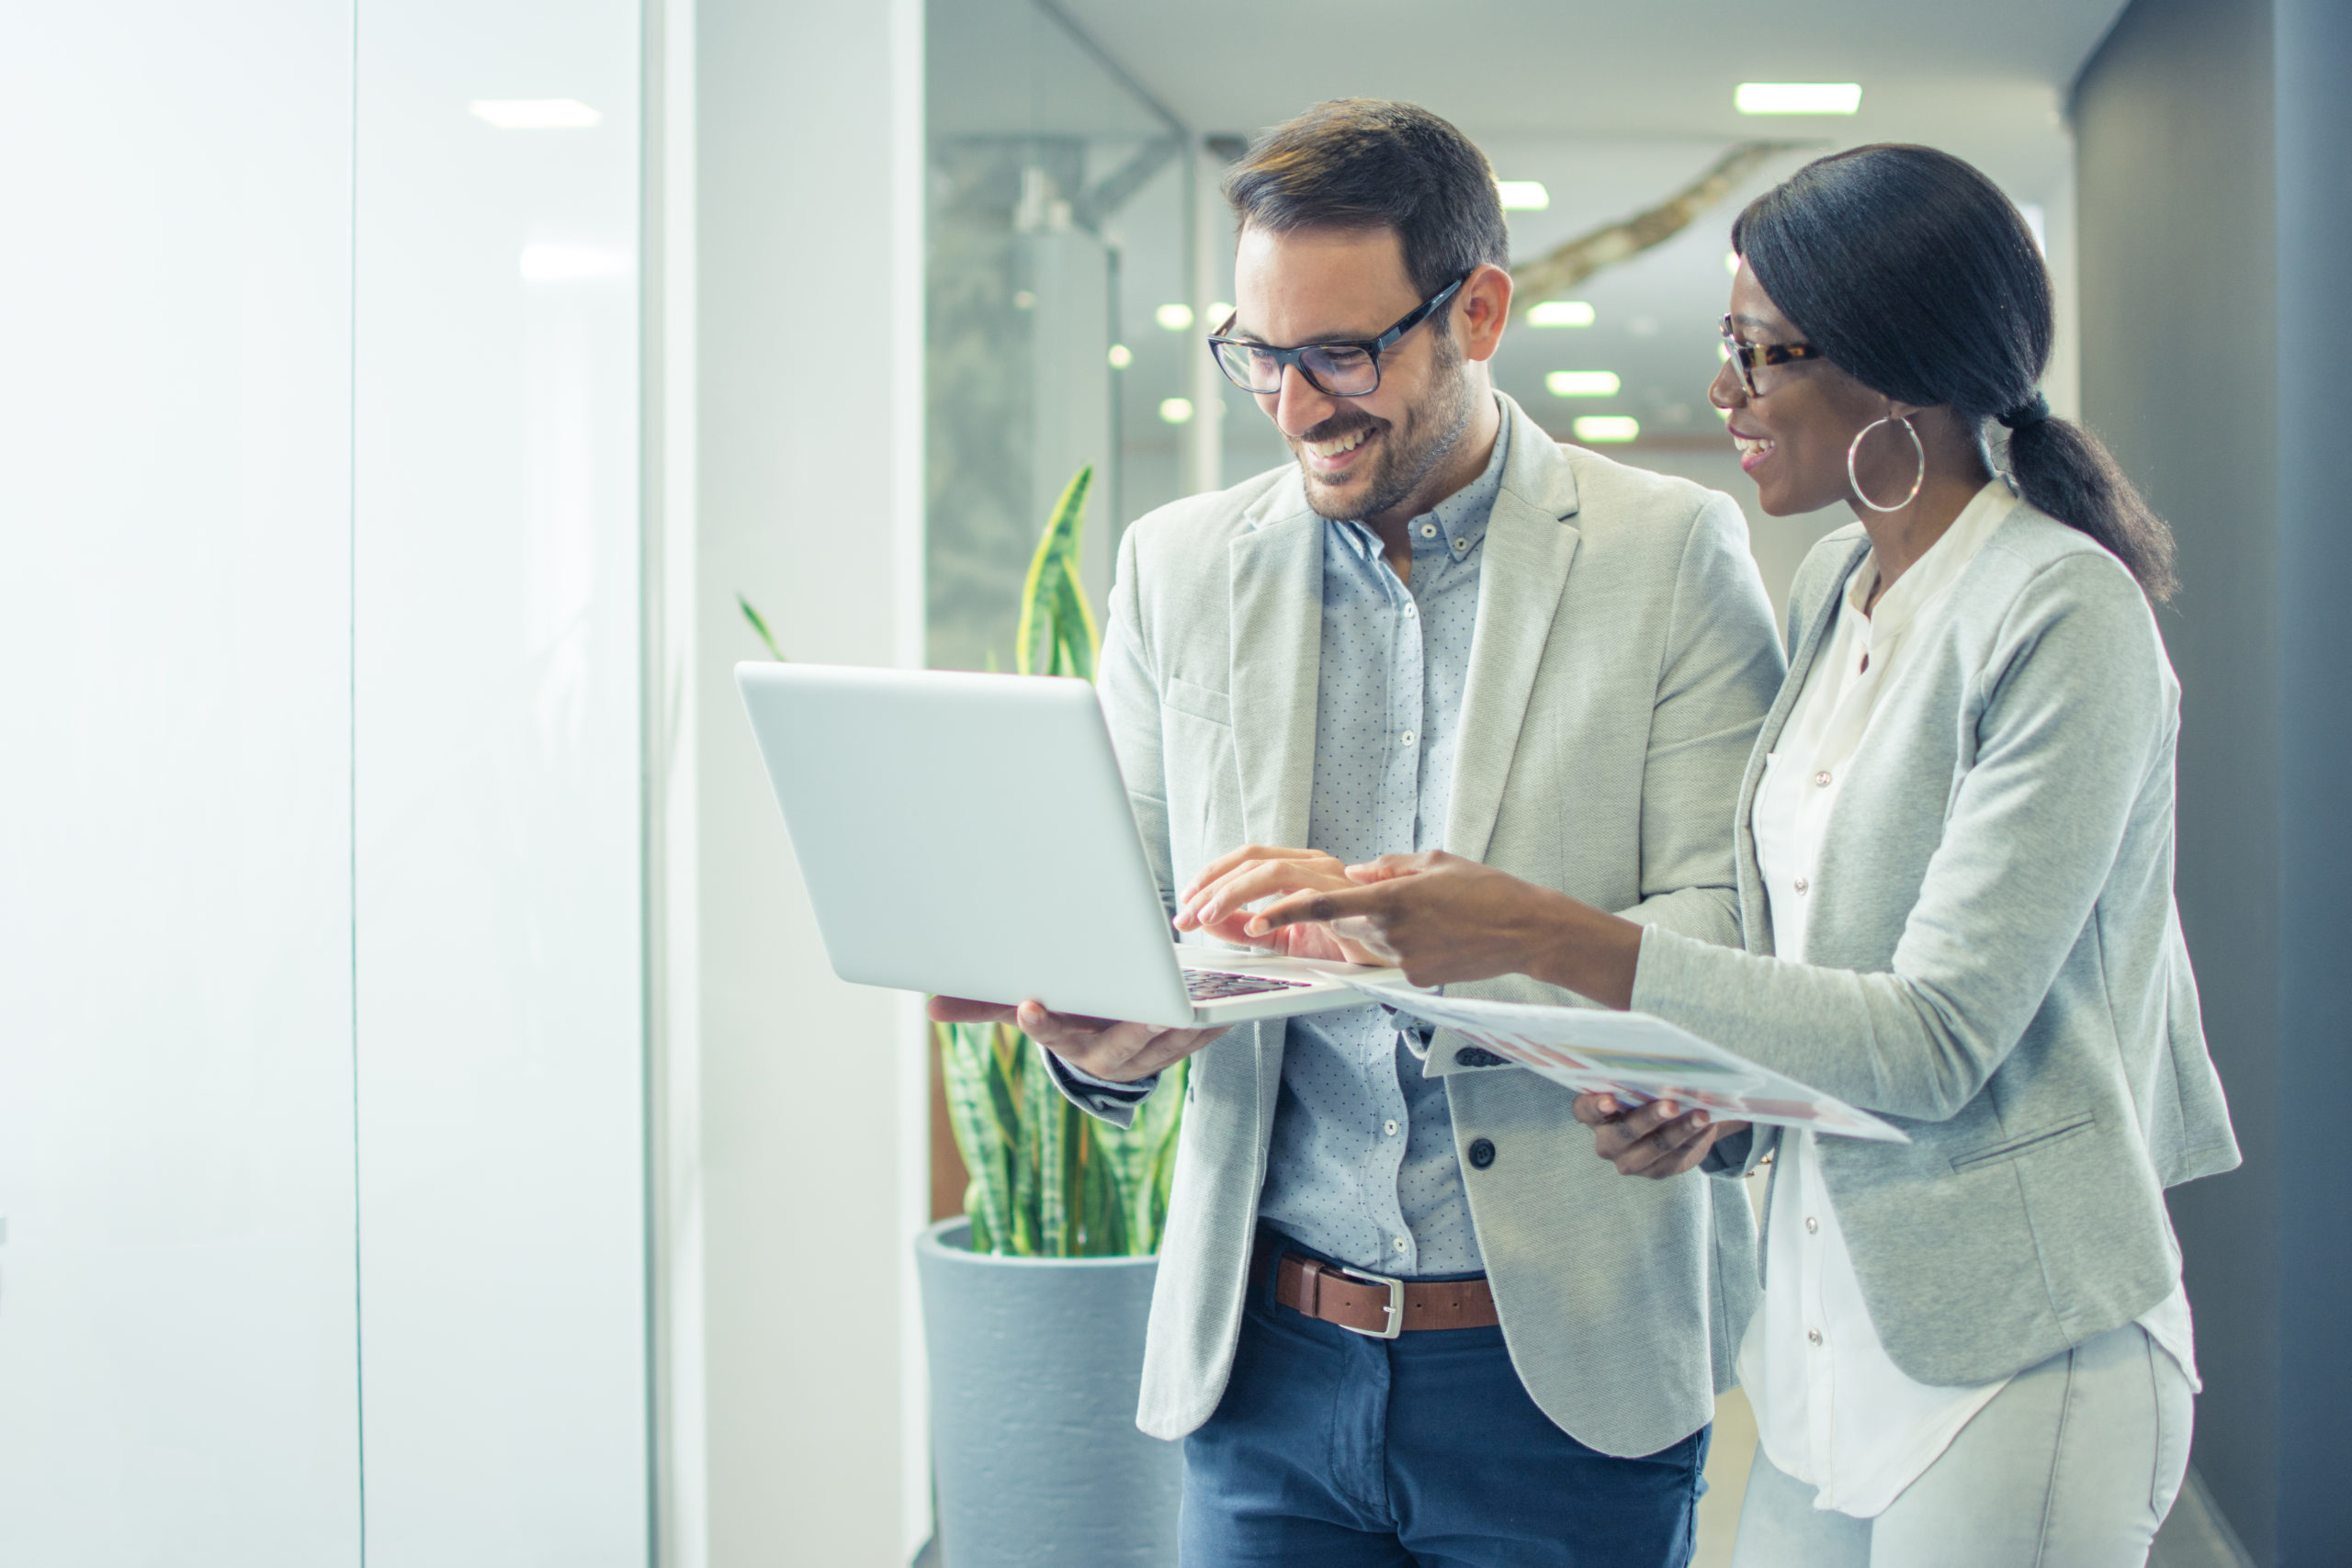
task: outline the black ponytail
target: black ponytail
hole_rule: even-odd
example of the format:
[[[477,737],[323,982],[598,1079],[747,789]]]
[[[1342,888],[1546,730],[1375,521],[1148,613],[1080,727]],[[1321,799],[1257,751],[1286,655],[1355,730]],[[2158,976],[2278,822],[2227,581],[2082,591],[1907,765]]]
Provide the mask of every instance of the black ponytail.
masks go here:
[[[1733,244],[1778,308],[1824,355],[1866,386],[1894,400],[1925,407],[1950,406],[1964,420],[2007,425],[2008,468],[2026,502],[2098,541],[2123,563],[2153,601],[2167,600],[2177,589],[2174,538],[2098,440],[2078,425],[2052,416],[2036,388],[2049,358],[2053,333],[2052,290],[2048,270],[2019,212],[1986,176],[1957,157],[1926,147],[1880,143],[1816,159],[1749,205],[1733,227]]]

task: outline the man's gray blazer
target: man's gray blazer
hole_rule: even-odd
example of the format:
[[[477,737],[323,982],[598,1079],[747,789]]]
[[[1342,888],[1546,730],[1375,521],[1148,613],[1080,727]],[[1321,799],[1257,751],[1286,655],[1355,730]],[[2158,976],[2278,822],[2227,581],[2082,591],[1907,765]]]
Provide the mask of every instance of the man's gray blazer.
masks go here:
[[[1725,496],[1560,446],[1506,398],[1511,448],[1488,525],[1445,848],[1710,943],[1737,942],[1730,807],[1754,737],[1782,674],[1783,659],[1737,507]],[[1474,1221],[1515,1369],[1541,1409],[1580,1441],[1612,1455],[1648,1454],[1678,1441],[1711,1418],[1757,1290],[1753,1224],[1743,1192],[1725,1181],[1632,1181],[1598,1158],[1564,1089],[1518,1066],[1462,1064],[1455,1037],[1438,1034],[1426,1070],[1445,1076],[1457,1149],[1483,1136],[1497,1151],[1487,1169],[1461,1163]],[[1159,509],[1130,528],[1121,551],[1099,683],[1115,749],[1160,886],[1170,897],[1210,859],[1247,843],[1301,846],[1307,835],[1318,685],[1323,521],[1308,508],[1295,468]],[[1199,1427],[1217,1407],[1232,1361],[1282,1067],[1283,1023],[1238,1026],[1194,1056],[1149,1329],[1137,1425],[1171,1439]],[[1516,977],[1452,988],[1458,993],[1566,1002],[1568,994]]]
[[[1778,961],[1748,817],[1758,780],[1869,545],[1859,524],[1829,535],[1805,559],[1791,593],[1792,671],[1746,770],[1736,817],[1746,953],[1645,934],[1632,1000],[1802,1081],[1886,1116],[1910,1135],[1908,1145],[1823,1139],[1820,1160],[1874,1328],[1897,1368],[1927,1384],[1980,1385],[2007,1376],[2146,1313],[2178,1284],[2181,1262],[2162,1195],[2165,1187],[2236,1166],[2239,1156],[2205,1037],[2173,895],[2174,770],[2179,691],[2147,602],[2120,563],[2082,534],[2021,502],[1909,635],[1903,660],[1847,771],[1813,886],[1806,964]]]

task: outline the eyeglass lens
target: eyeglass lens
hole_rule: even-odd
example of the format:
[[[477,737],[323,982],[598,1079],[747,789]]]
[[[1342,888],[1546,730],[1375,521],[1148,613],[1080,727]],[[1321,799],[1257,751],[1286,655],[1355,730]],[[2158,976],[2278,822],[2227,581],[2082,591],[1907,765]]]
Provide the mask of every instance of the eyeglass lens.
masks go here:
[[[1297,351],[1296,363],[1311,383],[1329,396],[1362,396],[1375,389],[1380,379],[1375,357],[1363,349],[1310,347]],[[1231,380],[1254,394],[1272,394],[1280,391],[1284,356],[1248,344],[1227,343],[1217,345],[1219,362]]]

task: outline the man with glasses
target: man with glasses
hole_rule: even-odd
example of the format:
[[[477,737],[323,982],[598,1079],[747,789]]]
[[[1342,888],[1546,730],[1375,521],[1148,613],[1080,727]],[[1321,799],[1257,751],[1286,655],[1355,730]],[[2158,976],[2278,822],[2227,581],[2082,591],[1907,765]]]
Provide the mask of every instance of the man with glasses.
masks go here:
[[[1209,341],[1228,378],[1256,396],[1297,460],[1222,492],[1178,502],[1136,523],[1122,545],[1099,685],[1134,807],[1179,931],[1193,941],[1247,943],[1245,905],[1306,887],[1346,886],[1345,864],[1441,847],[1684,933],[1736,942],[1732,829],[1738,778],[1783,664],[1740,513],[1729,498],[1560,446],[1494,386],[1489,369],[1511,303],[1505,225],[1487,162],[1452,125],[1411,105],[1354,100],[1323,105],[1260,139],[1225,184],[1238,220],[1236,310]],[[1376,1005],[1209,1033],[938,1001],[939,1017],[1011,1017],[1046,1046],[1063,1089],[1097,1115],[1124,1122],[1170,1063],[1193,1058],[1137,1422],[1187,1446],[1182,1558],[1189,1564],[1680,1564],[1687,1560],[1713,1392],[1724,1386],[1755,1290],[1754,1234],[1743,1192],[1730,1182],[1626,1183],[1591,1156],[1568,1091],[1449,1035],[1414,1036]],[[1305,927],[1283,940],[1306,955],[1361,957],[1336,934]],[[1566,996],[1514,977],[1462,990],[1550,1002]]]

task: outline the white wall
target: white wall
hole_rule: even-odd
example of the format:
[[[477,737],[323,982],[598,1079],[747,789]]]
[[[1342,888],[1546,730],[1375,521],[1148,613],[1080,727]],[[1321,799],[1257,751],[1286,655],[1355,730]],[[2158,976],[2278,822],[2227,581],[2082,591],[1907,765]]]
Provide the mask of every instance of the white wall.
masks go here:
[[[9,344],[0,379],[0,1562],[317,1566],[356,1560],[359,1526],[355,1316],[349,884],[349,6],[287,0],[206,7],[118,0],[42,10],[35,49],[20,15],[0,56],[0,155],[9,226],[0,262]]]
[[[918,664],[922,649],[922,35],[919,0],[854,6],[758,0],[698,0],[698,432],[695,776],[709,1559],[722,1568],[789,1562],[842,1568],[902,1563],[924,1529],[927,1497],[910,1245],[927,1205],[922,1040],[901,998],[840,984],[830,972],[730,678],[734,660],[763,655],[734,608],[738,590],[752,597],[795,660]]]
[[[363,1379],[370,1564],[641,1564],[648,1533],[639,689],[638,434],[639,18],[632,0],[365,0],[358,30],[356,559],[356,920]],[[499,130],[468,111],[482,99],[576,99],[602,116],[587,129]]]
[[[639,1563],[648,1510],[638,615],[638,8],[632,0],[227,0],[207,6],[100,0],[18,19],[0,57],[0,181],[11,223],[0,263],[10,331],[0,399],[0,1562],[43,1564]],[[471,98],[578,96],[605,116],[587,132],[498,132],[466,113]],[[555,245],[584,277],[526,283],[528,245]]]

